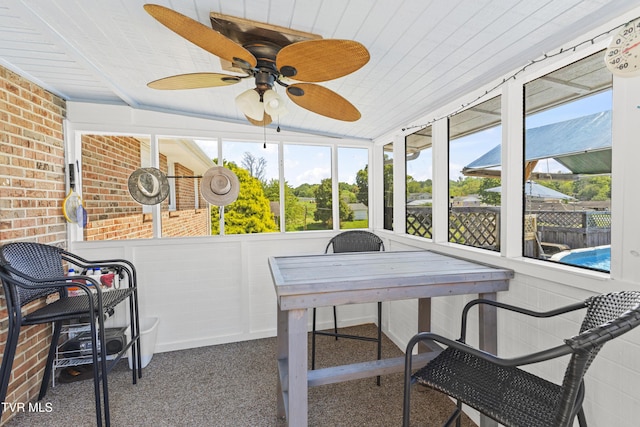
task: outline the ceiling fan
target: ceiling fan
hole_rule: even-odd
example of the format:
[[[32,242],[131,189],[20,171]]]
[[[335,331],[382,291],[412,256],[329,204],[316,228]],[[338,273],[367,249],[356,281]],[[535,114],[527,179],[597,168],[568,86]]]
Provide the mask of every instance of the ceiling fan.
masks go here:
[[[159,22],[182,37],[225,61],[232,63],[233,69],[245,75],[203,72],[175,75],[150,82],[147,87],[164,90],[206,88],[233,85],[250,76],[255,79],[255,87],[236,96],[236,104],[251,124],[262,126],[272,123],[272,118],[284,115],[287,111],[283,100],[273,89],[275,82],[284,87],[288,96],[296,105],[313,112],[334,119],[346,121],[356,121],[362,116],[357,108],[336,92],[314,83],[327,81],[348,75],[364,66],[370,59],[369,53],[363,45],[355,41],[338,39],[304,39],[300,41],[272,31],[247,31],[245,26],[224,21],[227,27],[210,28],[169,8],[153,4],[145,4],[144,9]],[[220,20],[212,18],[212,27],[220,24]]]

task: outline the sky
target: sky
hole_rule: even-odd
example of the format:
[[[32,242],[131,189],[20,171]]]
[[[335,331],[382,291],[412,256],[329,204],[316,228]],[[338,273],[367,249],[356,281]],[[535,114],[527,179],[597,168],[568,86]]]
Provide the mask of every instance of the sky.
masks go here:
[[[294,188],[304,183],[319,184],[321,180],[331,176],[331,149],[327,146],[317,146],[284,144],[284,156],[285,180]],[[450,144],[450,179],[455,180],[461,177],[462,168],[499,144],[501,139],[501,125],[454,141]],[[611,108],[611,91],[607,91],[549,110],[526,117],[526,128],[537,127],[607,110]],[[241,164],[245,151],[257,158],[264,158],[266,162],[265,175],[268,180],[278,178],[278,144],[267,142],[265,149],[263,142],[249,142],[223,141],[223,158]],[[354,184],[357,172],[367,164],[368,156],[366,149],[350,148],[338,148],[338,181]],[[432,178],[431,154],[427,151],[417,159],[407,163],[407,173],[420,182]],[[211,159],[218,157],[217,140],[196,140],[198,144]],[[556,172],[564,168],[557,162],[551,160],[538,163],[537,171],[545,171]]]
[[[284,147],[284,170],[285,180],[294,188],[304,183],[313,184],[319,184],[323,178],[331,178],[331,148],[327,146],[299,145],[286,143]],[[232,161],[241,166],[245,152],[251,153],[255,158],[262,158],[266,159],[265,176],[267,180],[278,179],[278,144],[267,142],[265,149],[263,142],[249,142],[223,141],[223,156],[225,160]],[[358,170],[363,169],[368,161],[368,153],[366,148],[338,148],[338,169],[339,181],[354,184]],[[211,159],[218,157],[217,140],[197,140],[196,142]]]
[[[463,176],[461,172],[462,168],[478,158],[501,143],[501,125],[463,138],[457,139],[450,144],[450,164],[449,171],[450,179],[456,180]],[[604,111],[611,109],[611,90],[583,98],[578,101],[564,105],[526,117],[526,128],[532,128],[542,126]],[[432,178],[431,157],[426,158],[407,163],[407,173],[416,180],[421,181]],[[550,158],[550,160],[539,163],[535,171],[556,172],[560,170],[567,170],[561,165]]]

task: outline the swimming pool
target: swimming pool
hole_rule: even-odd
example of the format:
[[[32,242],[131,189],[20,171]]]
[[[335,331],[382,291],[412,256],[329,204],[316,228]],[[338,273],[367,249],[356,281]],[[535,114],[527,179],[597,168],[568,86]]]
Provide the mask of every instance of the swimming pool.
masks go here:
[[[551,260],[567,264],[595,269],[608,272],[610,271],[610,266],[611,250],[610,245],[596,247],[577,249],[558,253],[552,256]]]

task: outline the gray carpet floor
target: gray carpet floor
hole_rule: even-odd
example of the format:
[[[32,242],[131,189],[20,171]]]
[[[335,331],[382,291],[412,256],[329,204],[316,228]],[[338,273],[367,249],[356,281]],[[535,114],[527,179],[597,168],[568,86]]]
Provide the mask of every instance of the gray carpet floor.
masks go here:
[[[137,385],[132,384],[132,376],[126,361],[121,361],[109,375],[112,426],[277,426],[285,426],[286,422],[276,417],[276,338],[264,339],[155,354]],[[309,396],[309,426],[401,426],[402,420],[403,374],[382,376],[381,386],[376,386],[376,378],[371,378],[310,388]],[[47,393],[42,405],[52,411],[19,413],[7,423],[8,427],[29,426],[95,426],[93,382],[89,380],[57,385]],[[318,336],[317,368],[375,359],[375,343]],[[451,400],[437,392],[428,389],[414,387],[412,393],[412,426],[439,426],[446,420],[454,406]],[[402,351],[384,336],[383,358],[403,355]],[[375,335],[375,325],[364,325],[343,330],[349,333]],[[462,425],[467,427],[476,426],[465,415]]]

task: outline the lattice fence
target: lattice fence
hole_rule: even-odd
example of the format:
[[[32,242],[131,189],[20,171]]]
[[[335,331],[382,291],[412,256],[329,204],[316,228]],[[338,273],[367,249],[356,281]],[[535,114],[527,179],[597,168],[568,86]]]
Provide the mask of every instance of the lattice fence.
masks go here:
[[[571,248],[588,247],[610,244],[610,234],[611,214],[607,211],[569,212],[547,211],[531,211],[525,215],[525,227],[524,234],[525,240],[533,240],[538,232],[538,239],[543,242],[566,245]],[[450,210],[449,221],[449,241],[456,243],[495,250],[499,250],[500,246],[499,236],[500,214],[500,208],[494,207],[455,207]],[[406,224],[406,233],[432,239],[433,225],[432,207],[407,207]]]
[[[499,208],[485,207],[470,207],[460,208],[452,208],[449,219],[449,241],[472,246],[493,249],[499,249]],[[407,207],[407,214],[406,229],[408,234],[428,238],[432,237],[433,224],[432,207]]]
[[[574,212],[552,211],[538,211],[536,213],[538,226],[556,227],[565,228],[580,228],[584,229],[591,228],[609,228],[611,225],[611,213],[607,211]]]
[[[477,208],[454,208],[449,211],[449,241],[455,243],[489,249],[499,249],[499,209],[487,207]]]
[[[409,234],[427,238],[432,238],[433,222],[432,211],[432,207],[415,207],[411,208],[407,208],[406,215],[407,218],[406,223],[406,232]]]

